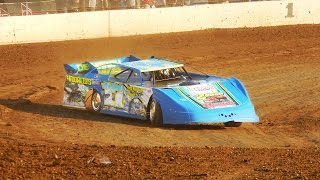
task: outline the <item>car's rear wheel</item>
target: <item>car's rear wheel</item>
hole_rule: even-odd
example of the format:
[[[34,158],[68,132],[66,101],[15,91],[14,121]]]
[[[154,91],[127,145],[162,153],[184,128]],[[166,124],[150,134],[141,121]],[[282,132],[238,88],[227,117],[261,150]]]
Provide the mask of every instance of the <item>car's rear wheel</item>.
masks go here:
[[[102,101],[101,96],[97,91],[91,90],[87,93],[85,100],[86,100],[86,109],[91,110],[89,111],[99,112],[101,109],[101,105]]]
[[[154,99],[152,99],[149,106],[149,118],[150,122],[152,125],[161,126],[163,125],[163,119],[161,107],[159,103]]]
[[[231,121],[227,122],[224,122],[224,126],[227,127],[240,127],[242,124],[242,122],[238,122]]]

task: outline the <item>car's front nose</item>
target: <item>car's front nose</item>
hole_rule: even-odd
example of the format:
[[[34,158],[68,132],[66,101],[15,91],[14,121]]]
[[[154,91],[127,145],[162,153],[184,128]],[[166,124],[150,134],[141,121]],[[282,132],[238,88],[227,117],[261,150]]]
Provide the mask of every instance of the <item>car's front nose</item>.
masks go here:
[[[249,104],[233,107],[224,108],[210,109],[191,109],[184,111],[179,111],[173,108],[164,110],[163,113],[163,120],[164,124],[202,124],[219,123],[232,121],[239,122],[250,122],[254,123],[259,122],[259,118],[256,114],[252,104],[248,103]]]
[[[192,95],[185,93],[178,87],[176,88],[162,88],[153,90],[154,96],[160,104],[162,111],[164,124],[196,124],[219,123],[231,121],[240,122],[259,122],[259,117],[256,115],[254,107],[247,95],[240,91],[238,93],[236,88],[232,87],[228,88],[232,91],[237,91],[232,94],[228,91],[236,100],[233,101],[229,99],[214,99],[208,102],[212,104],[206,105],[202,103],[206,101],[196,101]],[[211,103],[216,102],[218,103]]]

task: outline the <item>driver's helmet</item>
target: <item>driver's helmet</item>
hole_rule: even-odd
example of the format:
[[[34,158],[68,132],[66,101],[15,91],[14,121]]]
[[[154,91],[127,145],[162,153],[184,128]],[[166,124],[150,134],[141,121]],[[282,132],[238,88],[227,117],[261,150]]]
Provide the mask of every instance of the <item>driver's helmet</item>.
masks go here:
[[[162,69],[162,74],[166,76],[166,77],[170,77],[170,70],[168,69],[164,69],[163,71]]]

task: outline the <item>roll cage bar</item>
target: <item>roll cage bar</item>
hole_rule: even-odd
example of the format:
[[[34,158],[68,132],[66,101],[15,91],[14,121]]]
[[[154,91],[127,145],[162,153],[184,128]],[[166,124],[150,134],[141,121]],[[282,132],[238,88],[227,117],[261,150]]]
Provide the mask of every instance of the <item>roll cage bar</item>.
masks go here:
[[[140,82],[147,81],[152,81],[153,85],[154,84],[157,82],[159,82],[171,80],[175,80],[183,77],[183,78],[187,79],[192,80],[192,78],[189,73],[188,73],[184,67],[174,67],[176,68],[172,68],[157,70],[154,71],[140,72]],[[122,66],[121,64],[113,63],[111,64],[105,64],[100,66],[96,68],[91,72],[95,72],[98,73],[98,68],[107,65],[115,65],[110,69],[109,80],[112,75],[111,74],[112,69],[116,66],[124,67],[125,69],[114,75],[112,76],[116,78],[118,78],[116,77],[126,72],[130,71],[128,76],[124,82],[127,83],[128,83],[130,79],[136,70],[128,67]],[[143,79],[142,74],[146,75],[148,73],[150,73],[150,77],[147,78],[147,80],[144,80],[144,77]],[[166,75],[164,72],[164,71],[168,71]]]
[[[186,77],[181,74],[179,75],[175,73],[177,73],[184,72],[187,77],[186,78],[190,80],[192,80],[191,76],[189,74],[185,69],[184,67],[181,67],[177,68],[168,68],[170,69],[152,71],[148,72],[139,72],[142,74],[146,75],[148,73],[150,73],[150,77],[145,80],[140,76],[141,81],[151,81],[151,79],[153,84],[155,84],[157,82],[165,81],[170,80],[180,79],[182,77]],[[120,75],[130,70],[130,73],[128,77],[125,82],[128,83],[129,79],[130,79],[134,72],[134,70],[129,68],[127,68],[122,71],[114,75],[115,78]],[[160,71],[165,71],[167,70],[169,74],[165,74]]]

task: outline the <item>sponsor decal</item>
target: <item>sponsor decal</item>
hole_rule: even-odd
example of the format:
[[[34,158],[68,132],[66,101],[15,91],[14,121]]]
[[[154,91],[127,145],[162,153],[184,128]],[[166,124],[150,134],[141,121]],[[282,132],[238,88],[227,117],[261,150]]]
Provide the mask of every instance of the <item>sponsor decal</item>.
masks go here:
[[[98,80],[92,80],[92,85],[99,85],[100,83],[100,81]]]
[[[82,64],[78,66],[78,72],[85,72],[89,70],[90,70],[90,65],[87,63],[82,63]]]
[[[92,85],[92,80],[87,78],[83,78],[74,76],[67,75],[66,78],[67,81],[72,83],[81,84],[88,85]]]
[[[210,98],[215,96],[219,96],[220,94],[216,92],[217,93],[209,93],[199,94],[195,94],[196,99],[199,100],[205,100],[209,98],[210,100]]]
[[[88,86],[81,84],[72,83],[67,81],[66,83],[65,81],[64,94],[64,104],[72,106],[84,107],[85,103],[85,96],[89,89],[88,90]]]
[[[126,112],[130,114],[138,115],[144,117],[146,116],[147,109],[147,105],[151,95],[152,95],[152,91],[149,89],[145,89],[141,87],[129,85],[130,84],[124,84],[112,82],[105,82],[107,83],[102,83],[102,86],[104,90],[104,101],[105,109],[111,110],[112,108]]]
[[[135,93],[140,94],[144,92],[144,89],[140,87],[136,86],[124,85],[127,89],[127,90],[132,92]]]
[[[223,88],[222,85],[220,85],[216,83],[212,84],[206,84],[183,87],[180,87],[180,90],[188,97],[196,103],[204,108],[212,108],[227,107],[234,106],[238,105],[236,103]]]

